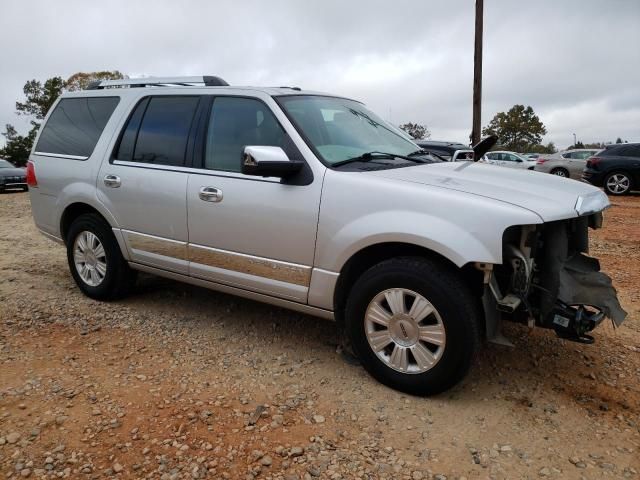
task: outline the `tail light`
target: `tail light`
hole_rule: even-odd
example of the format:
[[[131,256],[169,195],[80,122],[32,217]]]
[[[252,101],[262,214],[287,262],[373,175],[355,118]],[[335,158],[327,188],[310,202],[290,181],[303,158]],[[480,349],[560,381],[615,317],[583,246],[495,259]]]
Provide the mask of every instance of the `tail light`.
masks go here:
[[[29,187],[37,187],[37,181],[35,171],[35,167],[32,161],[28,161],[27,163],[26,176],[26,180]]]
[[[536,163],[537,165],[541,165],[545,163],[548,160],[541,158],[539,158]]]
[[[597,166],[601,162],[601,158],[599,157],[592,157],[587,160],[586,165],[587,168],[592,168]]]

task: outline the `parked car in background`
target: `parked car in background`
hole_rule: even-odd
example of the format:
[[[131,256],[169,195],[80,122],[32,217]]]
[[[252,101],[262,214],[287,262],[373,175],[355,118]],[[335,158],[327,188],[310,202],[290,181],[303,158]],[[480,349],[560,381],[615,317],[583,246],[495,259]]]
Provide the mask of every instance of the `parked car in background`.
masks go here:
[[[0,192],[12,189],[19,189],[25,191],[29,190],[26,181],[26,170],[16,167],[8,161],[0,158]]]
[[[587,160],[582,176],[582,179],[596,186],[603,187],[606,192],[611,195],[625,195],[636,189],[640,189],[640,143],[617,144],[608,146]]]
[[[419,140],[414,142],[423,149],[429,152],[437,155],[447,161],[473,161],[473,150],[469,147],[461,143],[454,142],[423,140]]]
[[[600,151],[600,149],[574,149],[559,152],[552,154],[545,154],[538,157],[535,167],[536,171],[547,173],[567,178],[580,179],[586,164],[586,159]]]
[[[536,163],[536,161],[531,159],[526,158],[519,155],[514,152],[504,151],[493,151],[484,155],[483,162],[510,168],[524,169],[533,170]]]
[[[536,160],[542,155],[539,153],[525,153],[520,156],[522,156],[529,159],[536,159]]]

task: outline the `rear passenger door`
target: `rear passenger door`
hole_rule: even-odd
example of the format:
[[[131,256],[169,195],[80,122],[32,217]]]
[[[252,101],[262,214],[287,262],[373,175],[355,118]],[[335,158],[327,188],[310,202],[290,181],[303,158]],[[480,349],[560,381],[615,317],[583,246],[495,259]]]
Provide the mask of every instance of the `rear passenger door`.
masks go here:
[[[256,292],[279,297],[302,303],[306,302],[312,270],[322,182],[321,176],[314,177],[307,165],[309,176],[300,183],[287,183],[278,178],[248,176],[240,173],[244,146],[281,146],[290,159],[305,160],[287,132],[272,110],[263,100],[251,97],[219,96],[214,98],[203,130],[201,170],[189,176],[187,195],[188,215],[190,272],[192,276]],[[218,192],[213,198],[202,191]]]
[[[97,186],[99,198],[114,216],[123,235],[131,260],[138,263],[188,275],[187,244],[188,237],[186,197],[188,174],[188,159],[193,149],[190,140],[201,98],[193,95],[177,95],[167,96],[153,95],[140,100],[125,123],[111,158],[101,166]]]

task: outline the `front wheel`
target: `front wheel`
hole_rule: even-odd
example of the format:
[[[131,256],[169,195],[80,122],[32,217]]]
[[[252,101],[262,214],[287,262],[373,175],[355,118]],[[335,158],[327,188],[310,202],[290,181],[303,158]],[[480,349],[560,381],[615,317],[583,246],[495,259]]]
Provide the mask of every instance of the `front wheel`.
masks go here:
[[[479,329],[478,312],[472,295],[453,269],[438,262],[419,257],[400,257],[385,261],[371,268],[358,279],[351,290],[346,309],[346,326],[350,341],[364,368],[381,383],[401,391],[418,395],[432,395],[448,389],[462,379],[468,370],[479,344]]]
[[[562,168],[556,168],[550,171],[551,174],[555,175],[560,177],[567,178],[569,177],[569,173],[566,169]]]
[[[607,193],[613,195],[624,195],[630,192],[632,186],[632,182],[630,176],[623,172],[615,172],[608,175],[605,179],[604,183],[604,187]]]
[[[130,291],[135,281],[135,271],[131,270],[123,257],[117,242],[110,227],[104,219],[96,214],[83,214],[73,221],[69,229],[66,242],[69,268],[76,283],[83,293],[94,299],[105,300],[120,298]]]

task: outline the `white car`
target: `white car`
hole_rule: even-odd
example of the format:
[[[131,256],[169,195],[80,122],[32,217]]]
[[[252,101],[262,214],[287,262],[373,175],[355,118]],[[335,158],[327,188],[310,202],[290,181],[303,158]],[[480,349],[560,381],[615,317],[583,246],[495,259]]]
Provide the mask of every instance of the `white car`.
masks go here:
[[[512,168],[533,170],[536,164],[536,160],[521,156],[513,152],[507,151],[494,151],[486,153],[482,160],[486,163]]]

